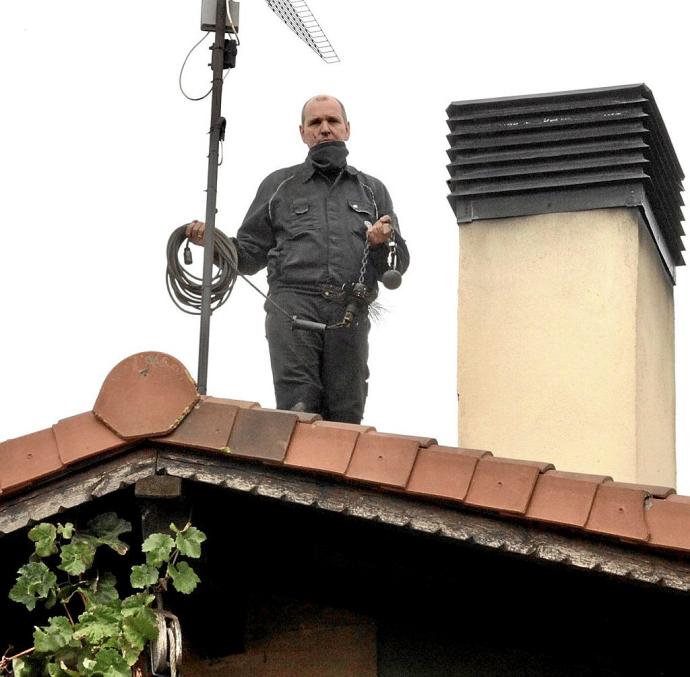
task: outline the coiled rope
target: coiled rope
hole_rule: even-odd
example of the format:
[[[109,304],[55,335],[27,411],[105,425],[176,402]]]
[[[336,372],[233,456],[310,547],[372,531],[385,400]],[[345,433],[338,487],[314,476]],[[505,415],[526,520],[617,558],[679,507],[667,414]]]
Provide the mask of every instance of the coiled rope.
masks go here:
[[[169,238],[166,251],[167,256],[166,284],[169,295],[178,308],[187,314],[200,315],[203,290],[203,278],[195,276],[185,269],[179,258],[180,249],[187,238],[186,224],[174,230]],[[236,247],[232,239],[217,228],[215,228],[213,262],[216,271],[211,280],[211,312],[224,304],[230,296],[237,277],[238,256]]]

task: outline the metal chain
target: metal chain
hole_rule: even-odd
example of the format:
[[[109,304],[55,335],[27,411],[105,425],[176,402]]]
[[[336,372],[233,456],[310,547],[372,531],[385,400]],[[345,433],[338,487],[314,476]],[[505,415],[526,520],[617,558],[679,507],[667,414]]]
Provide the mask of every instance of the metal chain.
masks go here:
[[[364,284],[365,275],[368,262],[370,248],[370,244],[368,238],[367,239],[365,245],[364,252],[360,269],[360,273],[358,283],[360,284]]]

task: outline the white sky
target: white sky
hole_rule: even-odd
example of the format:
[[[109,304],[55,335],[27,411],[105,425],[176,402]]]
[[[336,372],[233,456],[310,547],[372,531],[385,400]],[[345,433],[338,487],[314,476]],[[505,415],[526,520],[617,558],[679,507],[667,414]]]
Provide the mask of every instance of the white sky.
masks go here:
[[[3,89],[0,132],[4,299],[0,369],[0,440],[24,435],[91,408],[107,372],[124,357],[143,350],[160,350],[178,357],[196,377],[199,319],[177,311],[164,290],[165,246],[172,229],[204,213],[210,100],[192,104],[181,96],[176,81],[185,54],[199,37],[200,0],[91,0],[11,2],[0,2],[0,70]],[[302,161],[306,151],[298,135],[299,110],[306,97],[324,91],[344,100],[352,123],[349,158],[355,166],[382,179],[390,189],[413,262],[400,290],[381,295],[389,311],[372,331],[370,396],[364,420],[381,431],[435,436],[441,444],[456,444],[456,339],[457,225],[447,201],[446,108],[451,101],[577,89],[645,82],[653,91],[682,165],[690,167],[687,23],[680,2],[654,2],[458,2],[391,0],[307,0],[343,61],[326,66],[273,15],[263,0],[242,0],[238,66],[226,79],[223,112],[228,121],[225,161],[220,171],[218,226],[234,235],[261,178],[273,169]],[[213,316],[208,393],[274,405],[260,298],[239,279],[231,300]],[[687,415],[690,398],[688,270],[680,268],[676,290],[677,349],[678,489],[690,494],[690,428]],[[183,79],[187,90],[198,95],[208,88],[210,55],[203,45],[191,58]]]

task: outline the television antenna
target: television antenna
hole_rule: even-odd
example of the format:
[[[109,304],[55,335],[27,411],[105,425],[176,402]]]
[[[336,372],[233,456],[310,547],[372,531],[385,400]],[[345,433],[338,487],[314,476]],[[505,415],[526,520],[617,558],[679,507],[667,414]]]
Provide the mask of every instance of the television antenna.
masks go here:
[[[212,96],[207,179],[203,266],[199,352],[197,387],[200,394],[206,394],[210,329],[211,304],[218,174],[220,141],[224,138],[226,121],[221,115],[223,80],[223,70],[234,67],[239,39],[239,3],[232,0],[202,0],[201,30],[214,30],[215,38],[212,50]],[[301,39],[328,64],[338,62],[339,58],[305,0],[265,0],[272,11]],[[230,33],[230,39],[226,39],[226,33]]]

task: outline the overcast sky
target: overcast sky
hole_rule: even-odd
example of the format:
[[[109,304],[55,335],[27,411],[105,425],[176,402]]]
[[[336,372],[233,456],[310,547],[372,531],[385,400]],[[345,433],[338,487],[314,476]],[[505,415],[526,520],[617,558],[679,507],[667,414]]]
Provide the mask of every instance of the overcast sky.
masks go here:
[[[229,122],[219,182],[218,227],[234,235],[262,177],[273,169],[302,161],[306,151],[298,135],[300,105],[312,94],[327,91],[345,102],[352,125],[350,163],[384,181],[390,190],[413,260],[400,290],[381,294],[388,312],[372,331],[370,396],[364,420],[381,431],[434,436],[444,444],[457,444],[456,358],[457,226],[448,202],[445,109],[451,101],[608,86],[644,82],[652,89],[683,167],[690,166],[687,23],[680,2],[601,2],[410,2],[406,0],[307,0],[342,60],[327,66],[283,25],[262,0],[242,0],[238,66],[225,80],[223,113]],[[186,53],[199,38],[200,0],[120,0],[0,2],[0,65],[3,89],[1,113],[3,271],[5,284],[0,381],[0,440],[27,434],[92,407],[105,375],[124,357],[146,349],[172,353],[197,375],[199,319],[177,311],[165,292],[165,246],[172,229],[204,213],[210,99],[192,104],[178,91],[178,73]],[[240,280],[229,302],[212,319],[208,394],[274,404],[260,297]],[[690,494],[689,357],[690,312],[688,270],[680,268],[676,290],[679,491]],[[206,42],[190,59],[182,80],[187,91],[197,97],[210,86]],[[265,287],[264,274],[255,277]]]

